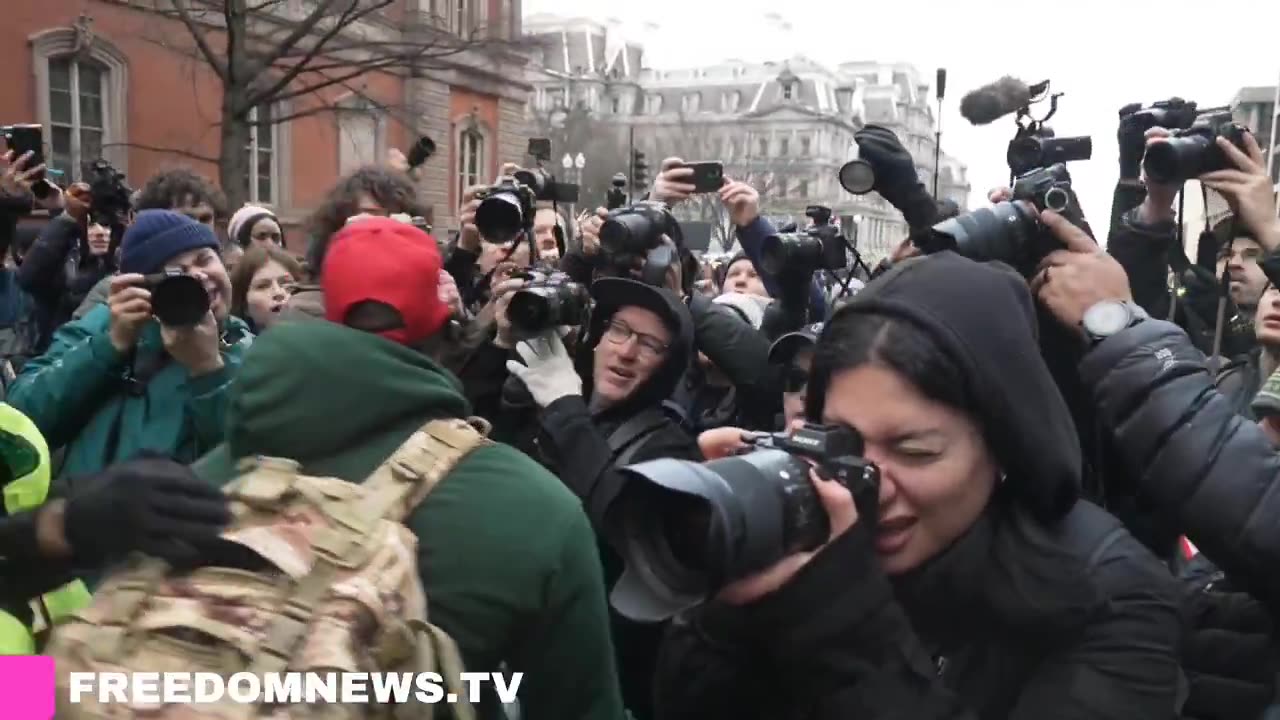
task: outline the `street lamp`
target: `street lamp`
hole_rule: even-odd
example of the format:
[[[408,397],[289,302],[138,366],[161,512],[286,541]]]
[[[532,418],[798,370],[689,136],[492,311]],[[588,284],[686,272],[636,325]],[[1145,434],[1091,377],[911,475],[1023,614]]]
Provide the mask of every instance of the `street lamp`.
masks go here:
[[[570,154],[566,153],[563,157],[561,163],[563,168],[566,172],[574,168],[574,159]]]
[[[579,152],[573,162],[573,165],[580,173],[585,166],[586,161],[585,157],[583,153]]]

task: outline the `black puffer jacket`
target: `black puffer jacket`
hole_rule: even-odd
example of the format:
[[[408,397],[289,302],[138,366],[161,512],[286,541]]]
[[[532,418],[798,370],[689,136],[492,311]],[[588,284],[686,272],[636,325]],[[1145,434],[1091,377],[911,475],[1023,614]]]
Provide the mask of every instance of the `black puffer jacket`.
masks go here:
[[[1174,519],[1193,542],[1237,583],[1267,605],[1274,618],[1280,607],[1280,524],[1275,521],[1280,515],[1280,456],[1258,425],[1239,416],[1231,401],[1216,391],[1203,354],[1196,349],[1182,329],[1165,321],[1149,320],[1107,339],[1083,359],[1080,373],[1108,427],[1114,432],[1118,449],[1135,475],[1139,489],[1160,511]]]
[[[845,313],[871,312],[918,326],[953,360],[964,379],[963,393],[997,463],[1007,474],[983,512],[955,542],[921,566],[890,579],[881,569],[873,546],[874,527],[863,521],[823,550],[780,590],[742,608],[709,604],[682,618],[669,633],[658,680],[658,718],[723,719],[770,718],[1051,720],[1060,719],[1171,720],[1177,711],[1177,650],[1181,629],[1176,588],[1166,569],[1113,517],[1078,497],[1081,472],[1080,447],[1066,407],[1037,351],[1033,305],[1024,280],[1014,274],[945,253],[902,263],[873,281],[826,325],[829,335]],[[820,418],[826,390],[821,368],[823,339],[819,343],[806,413]]]

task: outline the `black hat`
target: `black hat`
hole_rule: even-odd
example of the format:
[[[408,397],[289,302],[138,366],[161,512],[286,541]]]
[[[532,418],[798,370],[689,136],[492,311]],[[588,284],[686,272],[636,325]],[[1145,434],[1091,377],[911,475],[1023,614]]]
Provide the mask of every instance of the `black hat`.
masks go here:
[[[770,348],[768,355],[768,364],[773,365],[788,365],[800,351],[813,345],[817,342],[823,328],[823,323],[814,323],[799,330],[785,334],[776,340]]]

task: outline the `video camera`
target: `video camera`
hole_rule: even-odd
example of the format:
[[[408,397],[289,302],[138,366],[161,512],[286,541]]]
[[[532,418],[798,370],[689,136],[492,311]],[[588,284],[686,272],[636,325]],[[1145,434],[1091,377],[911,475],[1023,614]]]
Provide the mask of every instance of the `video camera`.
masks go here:
[[[807,280],[816,270],[839,270],[846,267],[847,261],[845,240],[838,229],[830,225],[832,209],[822,206],[808,206],[805,215],[814,221],[814,225],[802,232],[780,233],[765,239],[762,246],[761,267],[767,272],[780,277],[803,277]]]
[[[1222,111],[1200,117],[1184,129],[1174,130],[1166,141],[1154,143],[1147,147],[1143,163],[1144,170],[1150,180],[1160,183],[1181,183],[1206,173],[1235,167],[1216,143],[1217,137],[1224,137],[1243,152],[1246,128],[1235,122],[1231,111]]]
[[[533,188],[511,176],[505,176],[497,184],[478,190],[474,197],[480,201],[475,214],[475,222],[480,235],[490,242],[505,245],[517,239],[521,233],[531,237],[535,209],[536,195]]]
[[[1140,135],[1152,128],[1159,127],[1171,130],[1190,128],[1200,114],[1196,103],[1175,97],[1165,101],[1159,101],[1144,109],[1138,104],[1127,106],[1121,110],[1121,133]]]
[[[513,273],[511,277],[520,277],[528,281],[526,285],[514,293],[509,303],[506,314],[511,324],[515,340],[525,340],[535,337],[550,329],[562,326],[579,326],[585,321],[591,301],[590,295],[586,287],[571,280],[567,274],[547,269]]]
[[[540,167],[529,169],[519,169],[512,174],[516,181],[532,189],[536,200],[561,204],[576,204],[579,199],[579,187],[575,184],[559,182],[555,177]]]
[[[929,253],[951,250],[976,261],[1002,261],[1029,277],[1047,254],[1063,246],[1040,223],[1039,212],[1050,209],[1060,214],[1077,226],[1084,227],[1084,219],[1065,164],[1059,163],[1048,167],[1034,170],[1015,179],[1012,189],[1012,199],[940,222],[931,228],[928,234],[916,241],[922,252]],[[1023,202],[1033,205],[1034,210],[1028,208]]]
[[[133,191],[125,182],[125,175],[116,170],[107,160],[100,159],[93,162],[88,169],[91,202],[89,210],[92,221],[108,227],[125,225],[132,207],[131,199]]]
[[[1006,159],[1012,177],[1017,178],[1036,170],[1057,164],[1092,159],[1092,141],[1090,136],[1082,136],[1058,138],[1047,122],[1056,114],[1062,93],[1049,94],[1050,82],[1046,80],[1030,88],[1031,100],[1024,106],[1018,109],[1015,121],[1017,131],[1007,147]],[[1036,118],[1030,108],[1046,99],[1049,103],[1049,108],[1043,116]]]
[[[610,211],[599,232],[599,238],[606,274],[633,278],[639,270],[639,279],[652,286],[661,287],[665,285],[667,269],[680,262],[676,248],[662,241],[664,236],[671,238],[674,244],[681,235],[678,222],[663,203],[651,201],[644,201]]]
[[[639,621],[657,621],[706,600],[729,582],[754,574],[793,553],[817,549],[830,537],[830,521],[808,475],[813,466],[822,477],[838,481],[852,492],[862,522],[876,522],[880,478],[878,469],[863,457],[863,438],[847,427],[807,424],[789,436],[783,433],[756,435],[744,454],[703,463],[664,458],[619,469],[628,478],[610,513],[604,530],[623,556],[626,568],[610,599],[619,613]]]

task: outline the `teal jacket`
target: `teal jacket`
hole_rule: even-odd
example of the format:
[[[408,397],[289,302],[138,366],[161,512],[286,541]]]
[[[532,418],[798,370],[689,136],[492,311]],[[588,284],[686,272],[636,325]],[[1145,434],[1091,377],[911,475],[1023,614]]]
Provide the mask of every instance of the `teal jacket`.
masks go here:
[[[184,367],[168,359],[164,352],[157,323],[147,328],[139,341],[133,368],[158,368],[142,389],[131,390],[129,357],[116,351],[108,338],[109,308],[101,305],[78,320],[63,325],[55,333],[48,352],[28,362],[9,388],[7,402],[32,419],[52,448],[66,448],[60,477],[99,471],[110,464],[136,456],[140,450],[155,450],[189,463],[220,443],[224,435],[227,391],[253,338],[246,325],[235,317],[228,318],[223,337],[223,370],[192,379]]]

